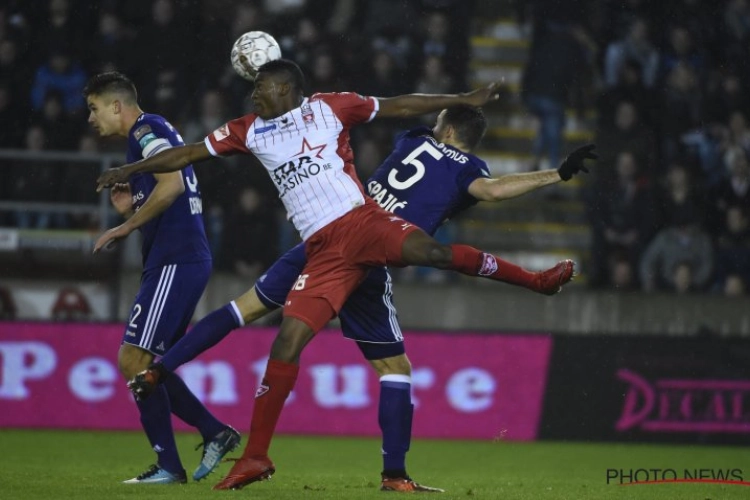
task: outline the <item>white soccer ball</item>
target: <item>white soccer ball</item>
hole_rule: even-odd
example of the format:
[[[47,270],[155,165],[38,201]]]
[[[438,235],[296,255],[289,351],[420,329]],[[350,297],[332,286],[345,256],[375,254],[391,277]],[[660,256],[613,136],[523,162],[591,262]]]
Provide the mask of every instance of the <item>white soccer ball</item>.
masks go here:
[[[261,31],[251,31],[243,34],[234,42],[231,52],[231,62],[234,69],[238,75],[247,80],[254,81],[259,67],[268,62],[274,60],[281,58],[281,50],[279,45],[275,39],[269,34]]]

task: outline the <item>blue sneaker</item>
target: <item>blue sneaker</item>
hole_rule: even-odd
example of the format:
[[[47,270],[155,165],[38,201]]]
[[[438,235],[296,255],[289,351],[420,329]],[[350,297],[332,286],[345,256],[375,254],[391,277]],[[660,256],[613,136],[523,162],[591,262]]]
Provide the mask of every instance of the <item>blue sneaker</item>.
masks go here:
[[[171,473],[154,464],[146,471],[134,478],[122,482],[125,484],[185,484],[187,481],[186,474],[184,470],[179,473]]]
[[[240,433],[228,425],[227,428],[218,434],[210,441],[200,444],[204,447],[201,462],[193,474],[193,480],[199,481],[206,477],[214,470],[225,455],[238,447],[241,439]]]

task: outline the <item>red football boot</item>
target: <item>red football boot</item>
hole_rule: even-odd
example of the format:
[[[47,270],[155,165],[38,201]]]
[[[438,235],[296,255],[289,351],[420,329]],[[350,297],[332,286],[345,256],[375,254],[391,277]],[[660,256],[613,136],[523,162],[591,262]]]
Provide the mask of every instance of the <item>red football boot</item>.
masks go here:
[[[531,289],[536,292],[548,295],[553,295],[561,291],[562,287],[572,279],[574,275],[574,262],[568,259],[560,262],[552,268],[544,271],[538,272]]]
[[[253,457],[234,459],[235,463],[225,478],[213,487],[214,490],[220,490],[239,489],[251,483],[258,481],[267,480],[271,478],[275,471],[275,467],[272,461],[266,456],[258,456]]]

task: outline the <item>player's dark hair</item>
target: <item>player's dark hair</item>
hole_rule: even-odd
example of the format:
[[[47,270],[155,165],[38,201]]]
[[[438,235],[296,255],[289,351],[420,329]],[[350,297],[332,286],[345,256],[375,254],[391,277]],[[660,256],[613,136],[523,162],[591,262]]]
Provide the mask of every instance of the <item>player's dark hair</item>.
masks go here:
[[[90,78],[83,90],[83,96],[86,98],[91,95],[102,95],[108,93],[117,93],[125,96],[125,102],[129,104],[135,104],[137,101],[137,91],[135,86],[129,78],[123,74],[115,71],[98,74]]]
[[[482,139],[486,132],[487,126],[487,122],[485,117],[481,108],[467,105],[458,105],[447,108],[443,117],[444,123],[453,126],[460,142],[471,150],[475,149]]]
[[[258,74],[262,73],[282,76],[289,83],[300,93],[304,93],[305,82],[305,78],[303,73],[299,66],[293,61],[286,59],[277,59],[263,64],[258,70]]]

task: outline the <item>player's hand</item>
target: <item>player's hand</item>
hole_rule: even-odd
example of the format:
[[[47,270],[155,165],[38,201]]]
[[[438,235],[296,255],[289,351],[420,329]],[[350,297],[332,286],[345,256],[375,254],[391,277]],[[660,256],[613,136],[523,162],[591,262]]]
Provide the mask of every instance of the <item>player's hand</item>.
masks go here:
[[[477,107],[482,106],[491,101],[499,100],[500,95],[506,91],[505,87],[502,81],[498,82],[493,82],[483,88],[477,89],[464,95],[466,99],[466,104]]]
[[[94,255],[104,249],[112,249],[117,240],[127,237],[132,231],[131,227],[127,222],[114,228],[109,229],[100,236],[95,243],[93,251]]]
[[[130,186],[128,183],[118,183],[111,186],[110,197],[111,203],[117,212],[121,215],[126,216],[130,215],[133,211],[132,194]]]
[[[598,156],[593,150],[597,147],[593,144],[588,144],[577,149],[570,153],[557,170],[560,177],[563,181],[568,181],[575,175],[581,172],[589,173],[588,169],[584,164],[584,160],[589,159],[594,160],[598,158]]]
[[[116,184],[128,182],[129,173],[125,166],[122,167],[116,167],[103,172],[98,178],[96,191],[100,193],[103,188],[108,188]]]

